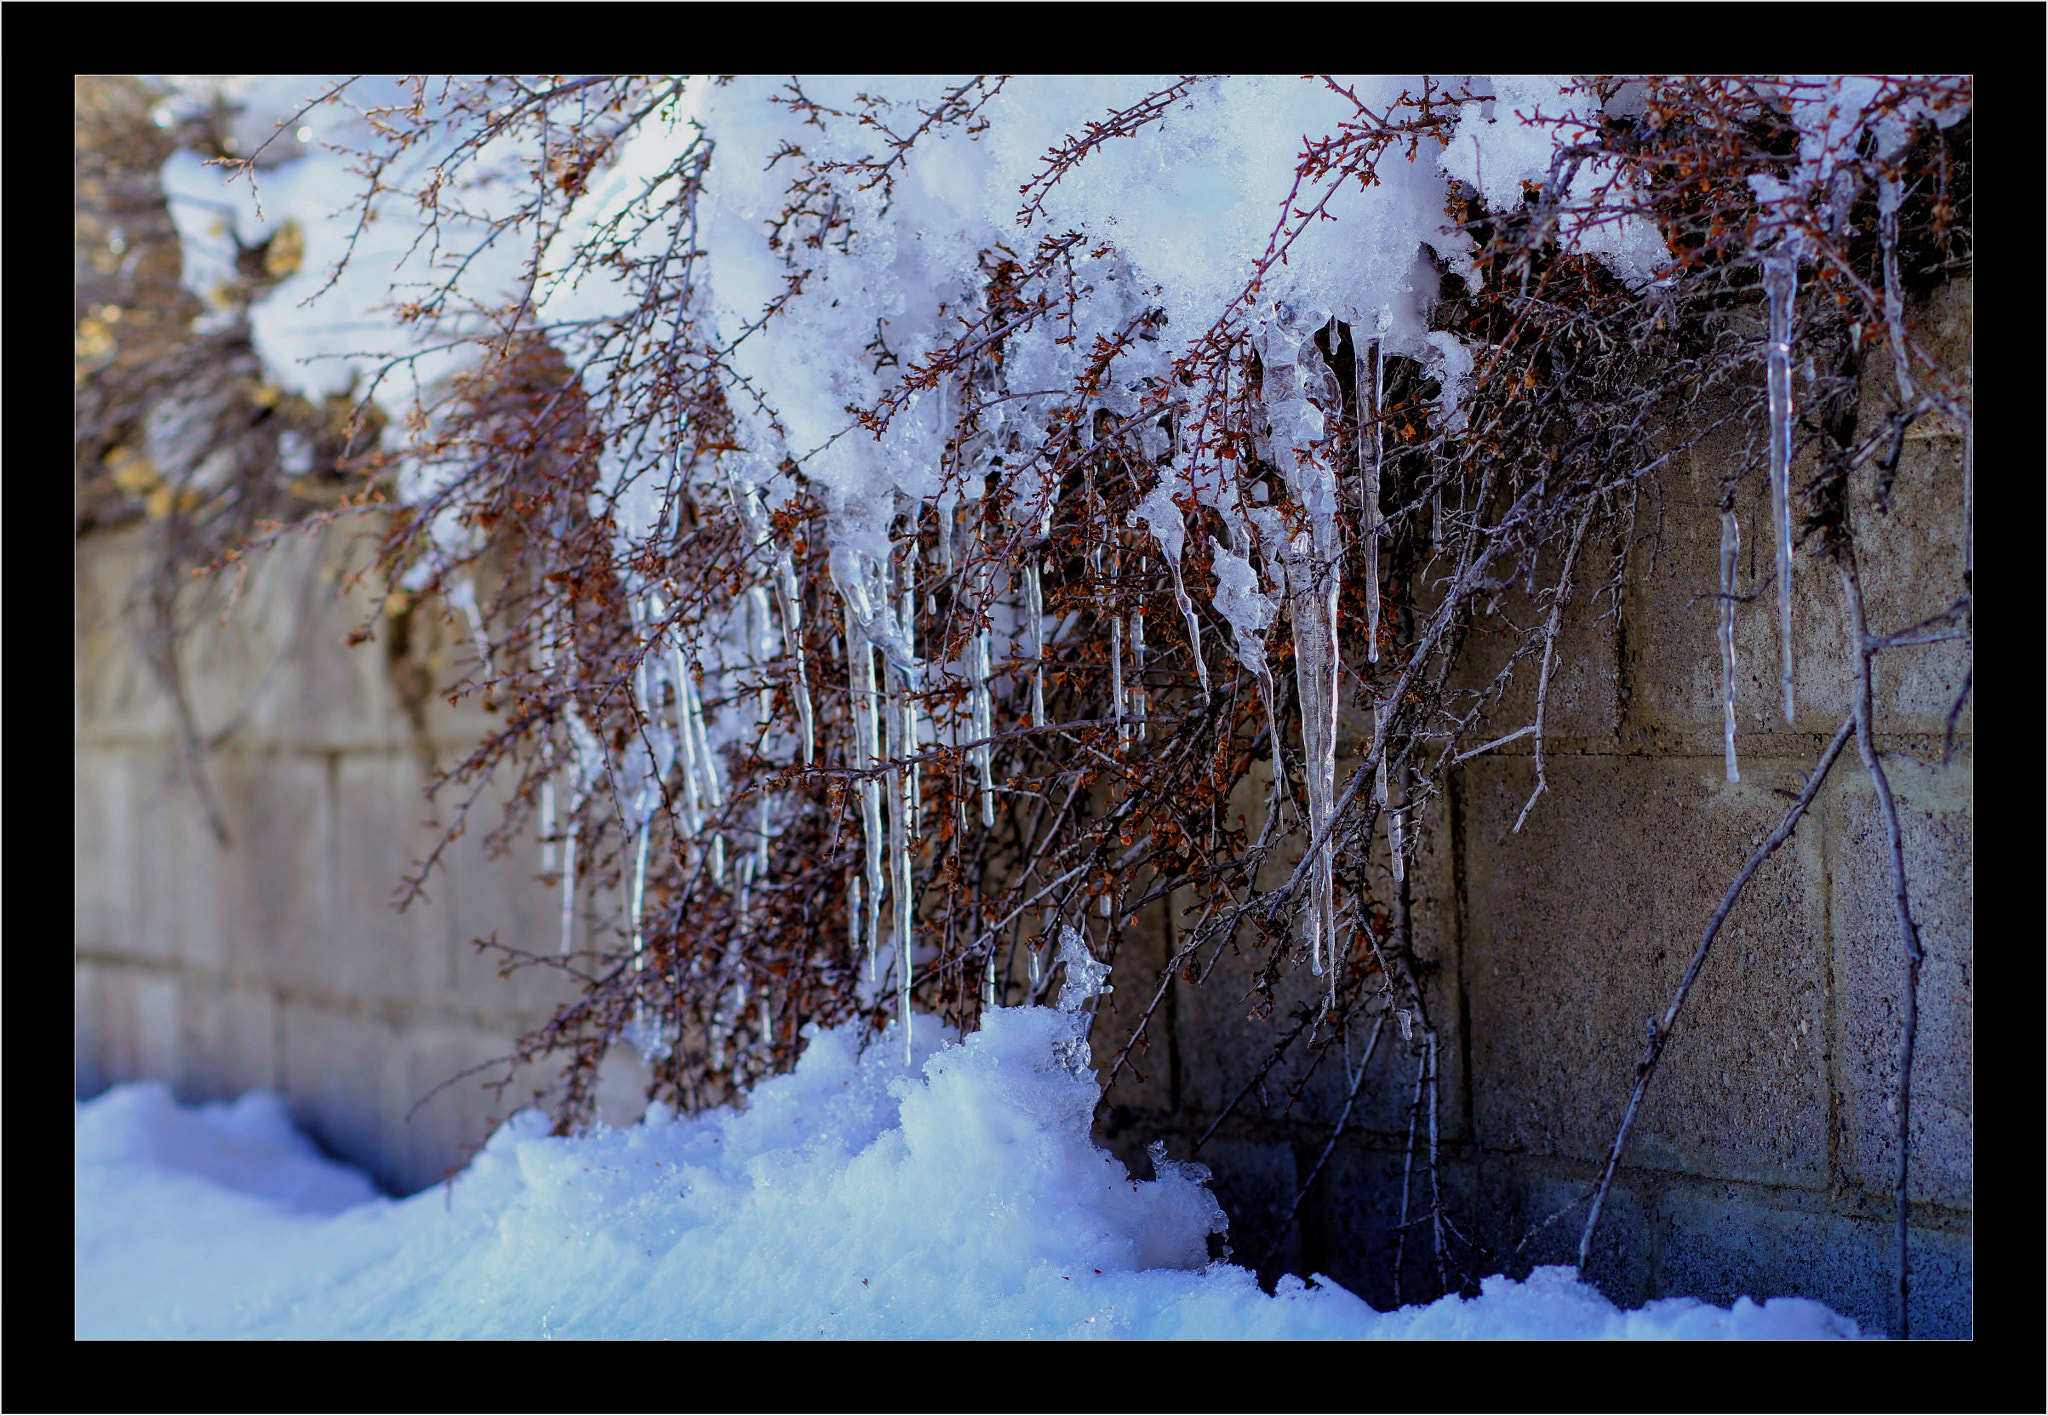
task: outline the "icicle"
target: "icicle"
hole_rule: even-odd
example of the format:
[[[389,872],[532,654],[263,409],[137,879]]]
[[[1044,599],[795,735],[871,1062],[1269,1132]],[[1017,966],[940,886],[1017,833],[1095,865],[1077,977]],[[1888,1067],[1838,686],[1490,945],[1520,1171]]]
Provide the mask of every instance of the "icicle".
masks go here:
[[[873,650],[851,604],[845,606],[844,637],[850,665],[850,697],[855,729],[854,761],[852,767],[869,774],[879,761],[876,718],[878,694],[875,687]],[[876,980],[879,914],[883,888],[880,783],[872,774],[859,779],[867,892],[864,928],[870,982]]]
[[[860,954],[863,934],[862,927],[862,898],[861,875],[856,871],[849,871],[847,902],[849,936],[849,952],[856,956]],[[870,961],[870,977],[872,981],[872,944],[867,953]]]
[[[1793,313],[1798,281],[1796,253],[1776,248],[1763,258],[1765,288],[1770,302],[1770,328],[1767,349],[1767,376],[1770,423],[1770,478],[1775,528],[1783,713],[1788,726],[1794,722],[1792,611],[1792,539],[1790,489],[1794,410],[1791,371]]]
[[[1121,617],[1112,615],[1110,619],[1111,643],[1110,667],[1111,671],[1111,716],[1118,720],[1118,738],[1120,746],[1128,741],[1128,726],[1121,722],[1126,712],[1123,671],[1123,629]],[[1098,542],[1091,547],[1089,555],[1091,572],[1097,586],[1098,593],[1102,593],[1104,573],[1104,554]]]
[[[1366,612],[1368,628],[1367,660],[1375,665],[1379,660],[1378,642],[1380,618],[1379,565],[1381,466],[1383,451],[1383,430],[1380,419],[1384,379],[1381,340],[1375,339],[1370,342],[1373,371],[1371,404],[1367,408],[1357,362],[1354,358],[1354,398],[1360,422],[1359,453],[1360,460],[1363,546],[1363,563],[1366,575]]]
[[[755,627],[756,652],[763,661],[774,656],[779,636],[772,621],[767,586],[757,584],[748,588],[747,596],[749,612]],[[759,725],[763,739],[773,724],[773,688],[764,681],[757,695]]]
[[[1094,958],[1081,931],[1069,926],[1061,931],[1058,961],[1064,968],[1062,989],[1056,1005],[1059,1012],[1070,1015],[1068,1035],[1055,1044],[1055,1055],[1074,1076],[1093,1078],[1092,1060],[1089,1042],[1091,1020],[1088,1005],[1092,999],[1115,990],[1105,981],[1111,969]]]
[[[463,612],[473,636],[486,677],[495,677],[495,672],[487,634],[480,612],[473,581],[467,574],[459,577],[450,593],[450,598]]]
[[[995,945],[991,943],[984,965],[982,984],[982,1006],[984,1010],[997,1006],[996,999]]]
[[[722,813],[723,793],[716,762],[709,747],[701,703],[693,677],[685,673],[678,689],[684,721],[683,736],[693,746],[690,755],[703,810],[707,817],[714,818]],[[710,867],[713,880],[722,885],[725,877],[725,846],[724,831],[713,828],[710,841]]]
[[[564,846],[564,860],[562,882],[562,897],[560,911],[561,937],[560,953],[565,957],[570,953],[573,940],[575,887],[576,879],[576,859],[579,830],[577,816],[577,808],[581,800],[571,808],[568,830]]]
[[[1397,884],[1405,880],[1405,812],[1394,810],[1389,813],[1390,860],[1392,877]]]
[[[1284,567],[1294,643],[1311,839],[1324,836],[1334,809],[1339,690],[1337,618],[1341,557],[1338,523],[1338,486],[1324,454],[1324,415],[1301,395],[1303,351],[1312,348],[1288,327],[1291,313],[1283,307],[1265,342],[1267,376],[1263,394],[1270,433],[1270,455],[1308,519],[1307,528],[1268,540],[1269,565],[1277,558]],[[1327,959],[1334,970],[1336,952],[1332,844],[1326,838],[1315,849],[1307,914],[1312,972],[1320,977]],[[1279,760],[1276,722],[1276,781]]]
[[[1133,609],[1130,618],[1130,634],[1133,668],[1132,711],[1141,721],[1136,725],[1136,735],[1141,742],[1147,738],[1146,725],[1142,720],[1149,714],[1149,706],[1145,691],[1143,678],[1146,650],[1143,607],[1140,601]],[[1147,561],[1141,557],[1139,563],[1139,579],[1142,584],[1148,569]]]
[[[552,872],[555,864],[555,794],[553,781],[550,777],[542,782],[540,797],[540,821],[541,867],[543,872]]]
[[[903,760],[914,752],[915,712],[906,673],[892,666],[886,671],[890,682],[886,717],[888,770],[885,776],[890,786],[891,810],[888,842],[893,923],[893,941],[898,982],[898,1021],[903,1031],[906,1065],[910,1060],[910,998],[914,936],[913,901],[910,856],[915,808],[912,770]]]
[[[1044,649],[1044,612],[1040,564],[1035,552],[1025,566],[1026,616],[1031,628],[1033,655],[1031,702],[1032,726],[1045,726],[1047,722],[1044,700],[1043,673]]]
[[[556,759],[553,739],[551,735],[543,743],[543,760],[544,776],[541,787],[539,833],[541,845],[541,869],[551,873],[555,865],[556,805],[554,782]],[[555,682],[557,615],[556,604],[550,598],[544,607],[539,649],[543,679],[549,683]]]
[[[1167,562],[1173,579],[1176,602],[1183,616],[1203,696],[1207,697],[1210,691],[1209,679],[1201,649],[1200,623],[1184,584],[1180,562],[1185,540],[1185,524],[1182,511],[1171,499],[1166,478],[1173,473],[1168,468],[1137,508],[1126,514],[1126,525],[1135,527],[1141,519],[1147,523]]]
[[[1380,758],[1375,767],[1374,800],[1376,805],[1384,810],[1389,800],[1388,775],[1386,761],[1388,745],[1382,740]],[[1382,738],[1385,729],[1386,707],[1384,702],[1375,698],[1374,703],[1375,738]]]
[[[1879,232],[1884,280],[1884,309],[1893,362],[1898,406],[1905,409],[1915,400],[1916,392],[1909,365],[1897,247],[1898,213],[1902,196],[1898,177],[1889,173],[1880,175],[1878,189]]]
[[[1736,664],[1734,635],[1736,574],[1740,547],[1740,533],[1737,515],[1731,507],[1722,512],[1722,535],[1720,549],[1720,594],[1718,630],[1723,676],[1724,740],[1726,779],[1731,783],[1739,781],[1736,741]]]
[[[978,777],[982,823],[985,829],[995,825],[994,788],[992,779],[993,727],[991,690],[992,664],[991,630],[985,622],[975,635],[970,698],[973,736],[978,745],[972,750]],[[990,572],[985,563],[978,573],[980,591],[978,608],[985,613],[991,597],[989,593]]]
[[[650,821],[643,821],[638,828],[633,882],[630,898],[630,913],[632,921],[631,949],[634,973],[644,971],[644,936],[642,920],[646,871],[649,846]]]
[[[906,546],[902,564],[902,629],[906,648],[915,656],[916,563],[918,551],[915,518],[913,514],[911,534]],[[904,726],[903,759],[914,759],[919,754],[921,731],[918,705],[914,695],[915,681],[904,673],[900,687]],[[908,785],[913,820],[922,820],[921,765],[912,761],[908,768]]]
[[[785,650],[793,660],[795,697],[802,739],[803,762],[808,766],[813,764],[815,756],[814,709],[809,689],[802,631],[801,599],[791,557],[786,550],[778,553],[778,578],[781,595]]]
[[[688,666],[679,644],[671,644],[671,651],[674,676],[674,711],[684,768],[682,775],[684,791],[684,824],[690,837],[689,848],[693,866],[704,824],[695,735],[691,730],[686,687],[690,682]]]

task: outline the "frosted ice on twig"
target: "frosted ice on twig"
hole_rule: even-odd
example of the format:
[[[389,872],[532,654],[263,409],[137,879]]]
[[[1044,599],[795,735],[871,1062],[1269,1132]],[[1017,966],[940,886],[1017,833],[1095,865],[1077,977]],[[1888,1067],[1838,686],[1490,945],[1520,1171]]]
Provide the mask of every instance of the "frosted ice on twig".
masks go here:
[[[1061,933],[1058,962],[1066,968],[1057,1005],[1058,1010],[1071,1013],[1081,1011],[1090,1000],[1114,990],[1106,981],[1111,971],[1110,965],[1099,962],[1092,955],[1081,932],[1072,926],[1063,926]]]
[[[1066,925],[1061,932],[1058,961],[1065,969],[1057,1009],[1073,1017],[1072,1034],[1055,1045],[1055,1054],[1076,1077],[1093,1075],[1088,1038],[1090,1019],[1087,1005],[1095,998],[1113,991],[1113,986],[1106,983],[1111,967],[1094,959],[1080,930]]]

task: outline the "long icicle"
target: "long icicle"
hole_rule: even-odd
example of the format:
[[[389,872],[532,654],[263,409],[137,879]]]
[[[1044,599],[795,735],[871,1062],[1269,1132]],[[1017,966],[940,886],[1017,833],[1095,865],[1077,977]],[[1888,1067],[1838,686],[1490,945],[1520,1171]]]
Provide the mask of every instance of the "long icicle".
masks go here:
[[[850,706],[855,728],[854,770],[870,774],[878,761],[874,667],[873,650],[849,601],[844,607],[844,639],[850,667],[849,678]],[[862,823],[866,889],[862,925],[870,983],[876,980],[880,904],[883,889],[880,785],[873,775],[863,775],[858,783]]]
[[[686,675],[682,687],[682,696],[687,717],[687,730],[695,739],[695,766],[701,777],[700,790],[707,816],[714,819],[723,814],[723,794],[716,761],[709,747],[701,701],[693,678]],[[722,885],[725,877],[725,839],[723,830],[714,824],[709,844],[712,879]]]
[[[1025,584],[1027,601],[1026,616],[1030,626],[1033,657],[1031,698],[1032,726],[1041,727],[1047,724],[1044,700],[1044,612],[1040,564],[1037,554],[1033,552],[1025,567]]]
[[[992,697],[990,683],[992,675],[992,630],[985,621],[975,634],[971,695],[972,733],[978,745],[972,750],[977,773],[982,824],[985,829],[995,825],[994,786],[992,778],[993,734]],[[978,573],[979,603],[976,608],[985,618],[991,597],[989,591],[991,573],[985,562]]]
[[[1380,339],[1369,341],[1373,368],[1371,405],[1367,408],[1364,385],[1359,375],[1359,360],[1354,346],[1354,397],[1359,426],[1358,446],[1361,478],[1363,565],[1366,577],[1366,609],[1368,632],[1367,661],[1376,665],[1380,658],[1378,645],[1380,613],[1379,562],[1382,429],[1379,416],[1383,392],[1383,377]]]
[[[1763,280],[1769,301],[1769,336],[1767,346],[1767,379],[1770,423],[1769,438],[1770,479],[1776,546],[1776,572],[1781,654],[1780,673],[1784,719],[1789,726],[1794,722],[1792,610],[1793,551],[1790,497],[1790,476],[1794,410],[1791,371],[1793,309],[1798,285],[1796,254],[1780,248],[1772,251],[1763,258]]]
[[[1264,348],[1269,372],[1263,392],[1270,429],[1270,455],[1309,523],[1280,544],[1278,558],[1284,570],[1294,645],[1297,695],[1301,712],[1307,820],[1312,839],[1323,837],[1334,808],[1339,679],[1337,621],[1341,558],[1339,487],[1325,451],[1327,427],[1323,414],[1302,396],[1303,349],[1314,348],[1283,323],[1268,330]],[[1331,843],[1323,838],[1312,861],[1307,915],[1312,973],[1321,976],[1328,965],[1332,1004],[1335,998],[1337,949]],[[1276,782],[1282,771],[1277,721],[1274,741]]]
[[[1146,724],[1143,720],[1150,711],[1143,680],[1146,652],[1143,603],[1139,599],[1134,605],[1130,617],[1130,637],[1133,682],[1131,692],[1132,713],[1140,719],[1136,726],[1136,736],[1141,743],[1147,738]],[[1149,567],[1147,558],[1139,557],[1139,584],[1144,583]]]
[[[1724,507],[1722,514],[1722,536],[1720,548],[1720,583],[1718,637],[1722,663],[1725,771],[1728,783],[1738,782],[1736,694],[1736,660],[1734,636],[1736,575],[1740,549],[1740,530],[1737,515],[1732,507]]]
[[[691,680],[679,636],[670,643],[671,661],[674,677],[674,710],[683,764],[684,808],[683,821],[690,838],[688,844],[690,868],[694,871],[703,829],[703,802],[700,792],[696,740],[691,728],[685,688]]]
[[[573,940],[577,845],[578,841],[578,814],[581,804],[580,794],[571,805],[564,847],[560,915],[561,937],[560,952],[565,957],[570,954]]]
[[[885,778],[890,786],[889,866],[899,1026],[902,1032],[905,1064],[911,1063],[910,1002],[914,926],[910,853],[916,794],[914,768],[905,761],[915,754],[916,717],[909,672],[894,664],[884,668],[888,689],[886,708],[887,755],[890,765]],[[905,554],[904,579],[908,606],[908,593],[914,582],[914,544]],[[903,626],[907,644],[912,643],[910,622]]]
[[[815,731],[814,708],[808,684],[805,648],[803,643],[801,599],[792,562],[785,550],[778,555],[778,576],[783,622],[785,650],[793,660],[794,692],[802,740],[803,761],[807,767],[815,761]]]

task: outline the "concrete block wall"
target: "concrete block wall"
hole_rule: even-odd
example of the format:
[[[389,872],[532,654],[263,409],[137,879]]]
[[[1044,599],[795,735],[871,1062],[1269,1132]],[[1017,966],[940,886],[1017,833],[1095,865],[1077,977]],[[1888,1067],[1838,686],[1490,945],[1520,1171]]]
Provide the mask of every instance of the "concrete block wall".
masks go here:
[[[86,1098],[123,1079],[167,1080],[186,1101],[229,1098],[258,1087],[281,1091],[314,1137],[400,1194],[437,1182],[554,1074],[543,1064],[523,1069],[500,1095],[481,1085],[503,1069],[434,1088],[497,1057],[571,995],[556,975],[531,969],[505,980],[471,942],[484,935],[542,953],[558,948],[558,896],[535,880],[536,853],[490,860],[480,842],[492,818],[457,842],[422,901],[402,914],[392,907],[393,888],[434,843],[422,793],[432,767],[470,749],[486,719],[417,689],[467,671],[467,644],[444,636],[430,614],[414,614],[407,655],[393,659],[388,624],[380,642],[349,650],[342,642],[370,608],[360,593],[340,593],[340,573],[366,553],[342,533],[290,540],[257,563],[225,629],[204,616],[185,658],[194,718],[206,737],[232,726],[204,768],[230,839],[221,844],[185,771],[174,711],[137,652],[123,604],[147,550],[147,529],[87,543],[78,560],[74,735],[76,1091]],[[609,1066],[602,1104],[608,1121],[637,1120],[644,1079],[624,1056]]]
[[[1715,618],[1721,476],[1742,451],[1732,437],[1698,446],[1646,494],[1641,527],[1663,529],[1633,552],[1623,613],[1597,624],[1582,602],[1567,619],[1547,712],[1546,792],[1519,835],[1510,829],[1536,782],[1527,738],[1463,765],[1422,825],[1428,842],[1411,875],[1416,944],[1439,1042],[1440,1174],[1456,1255],[1488,1271],[1573,1262],[1586,1205],[1630,1091],[1648,1017],[1662,1014],[1727,884],[1783,813],[1848,707],[1850,668],[1840,586],[1833,569],[1801,553],[1795,571],[1795,722],[1779,711],[1777,614],[1770,590],[1737,610],[1740,782],[1725,781]],[[1759,870],[1719,936],[1646,1097],[1603,1219],[1589,1273],[1616,1302],[1660,1297],[1814,1296],[1879,1331],[1898,1331],[1891,1255],[1901,968],[1882,823],[1852,744],[1794,837]],[[1885,652],[1875,671],[1878,739],[1902,819],[1914,914],[1925,951],[1913,1084],[1909,1246],[1914,1335],[1964,1337],[1972,1332],[1971,708],[1964,706],[1946,766],[1942,737],[1969,664],[1964,644],[1946,643]],[[1308,1059],[1291,1054],[1193,1157],[1214,1167],[1238,1260],[1334,1277],[1380,1306],[1393,1304],[1403,1162],[1418,1060],[1389,1025],[1336,1150],[1290,1223],[1280,1223],[1343,1113],[1343,1061],[1334,1047],[1290,1104],[1286,1092]],[[1106,1141],[1136,1167],[1157,1137],[1181,1160],[1257,1071],[1278,1031],[1247,1017],[1254,959],[1225,958],[1201,988],[1174,981],[1152,1025],[1144,1082],[1120,1080],[1102,1116]],[[1851,502],[1872,632],[1889,634],[1947,609],[1960,590],[1966,527],[1960,430],[1929,421],[1910,432],[1887,513],[1874,508],[1874,467],[1859,472]],[[1119,1050],[1173,945],[1165,906],[1125,940],[1121,988],[1097,1019],[1098,1061]],[[1912,312],[1924,341],[1951,371],[1968,361],[1970,293],[1960,282]],[[1409,1231],[1398,1294],[1407,1301],[1436,1292],[1427,1231]],[[1760,507],[1739,509],[1765,587],[1773,561]],[[1867,367],[1865,408],[1889,407],[1890,367],[1880,350]],[[1502,731],[1532,717],[1533,671],[1500,709]],[[1302,968],[1277,999],[1276,1022],[1315,985]],[[1415,1176],[1411,1215],[1426,1210],[1426,1177]],[[1480,645],[1468,672],[1491,674]]]

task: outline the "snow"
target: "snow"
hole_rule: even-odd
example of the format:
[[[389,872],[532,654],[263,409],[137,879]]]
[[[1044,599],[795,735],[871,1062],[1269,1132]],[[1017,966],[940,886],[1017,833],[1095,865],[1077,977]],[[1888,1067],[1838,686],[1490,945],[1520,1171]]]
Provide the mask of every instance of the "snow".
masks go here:
[[[1155,1145],[1152,1178],[1136,1178],[1089,1137],[1097,1082],[1062,1060],[1088,1025],[1085,1011],[995,1009],[964,1039],[916,1015],[908,1066],[895,1031],[861,1049],[857,1025],[813,1032],[796,1071],[758,1084],[745,1106],[682,1120],[656,1102],[639,1125],[562,1139],[537,1110],[515,1114],[453,1181],[402,1201],[379,1197],[361,1173],[319,1157],[272,1095],[183,1109],[160,1083],[128,1083],[76,1107],[76,1336],[83,1337],[1757,1338],[1855,1337],[1857,1325],[1806,1299],[1738,1300],[1730,1310],[1679,1297],[1624,1313],[1563,1268],[1537,1269],[1526,1281],[1486,1278],[1480,1295],[1379,1313],[1331,1280],[1288,1277],[1268,1296],[1248,1270],[1209,1257],[1210,1239],[1226,1222],[1201,1166],[1177,1163]]]
[[[353,153],[368,146],[373,132],[361,109],[410,102],[411,91],[398,76],[361,76],[346,88],[344,102],[317,105],[285,133],[276,128],[350,75],[229,76],[207,83],[175,83],[169,111],[203,106],[215,89],[244,108],[231,127],[240,154],[250,154],[269,141],[255,175],[261,217],[244,175],[233,177],[184,148],[167,159],[160,174],[184,257],[183,284],[204,301],[233,274],[236,242],[253,247],[294,220],[304,234],[303,264],[249,308],[251,336],[270,379],[313,398],[354,387],[359,396],[386,358],[412,355],[415,361],[378,395],[389,406],[455,371],[468,357],[459,350],[426,351],[432,339],[398,321],[395,306],[423,291],[449,253],[467,254],[484,240],[475,222],[446,218],[446,251],[422,241],[423,214],[409,198],[387,193],[376,205],[376,219],[362,226],[347,266],[323,294],[358,225],[345,210],[363,186]],[[497,298],[516,290],[522,251],[513,243],[495,243],[472,263],[466,289]],[[413,188],[446,150],[436,142],[410,152],[387,179],[387,185]],[[497,161],[505,145],[496,143],[484,157]]]

